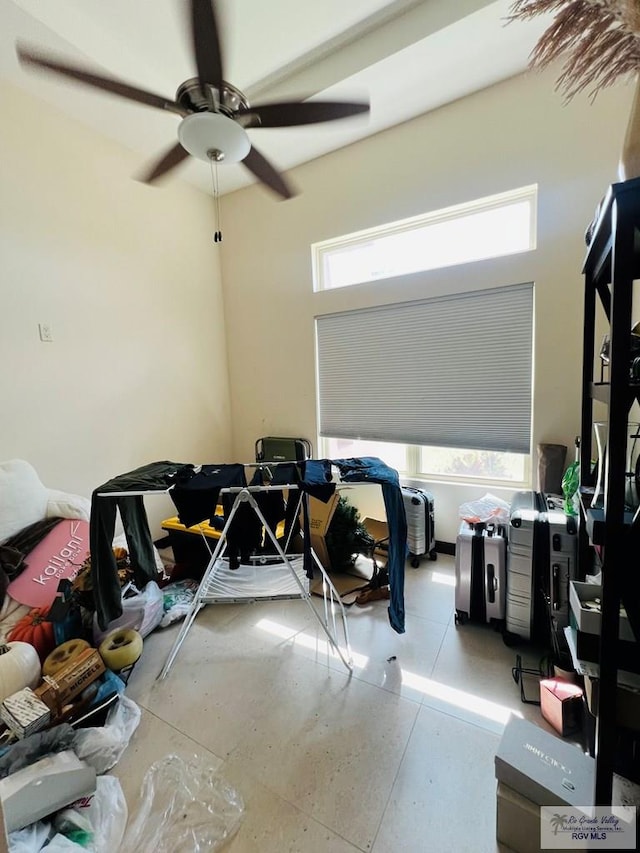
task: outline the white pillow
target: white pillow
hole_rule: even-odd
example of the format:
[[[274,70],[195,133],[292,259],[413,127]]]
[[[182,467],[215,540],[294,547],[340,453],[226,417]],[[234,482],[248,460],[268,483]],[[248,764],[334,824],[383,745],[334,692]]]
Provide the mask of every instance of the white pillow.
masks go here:
[[[0,543],[30,525],[46,517],[48,491],[39,478],[34,468],[27,461],[17,459],[0,463]]]
[[[46,515],[48,518],[57,517],[68,519],[80,519],[88,522],[90,518],[91,503],[90,499],[77,495],[58,490],[49,489]]]

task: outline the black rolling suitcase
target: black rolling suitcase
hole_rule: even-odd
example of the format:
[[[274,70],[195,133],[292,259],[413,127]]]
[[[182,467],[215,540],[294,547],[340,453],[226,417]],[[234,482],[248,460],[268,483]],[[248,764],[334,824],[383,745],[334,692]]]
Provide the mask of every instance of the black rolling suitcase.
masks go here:
[[[562,498],[550,495],[543,495],[545,517],[548,529],[547,534],[549,567],[547,583],[548,587],[547,596],[553,624],[559,628],[565,628],[569,623],[569,581],[578,579],[577,568],[577,520],[565,513]]]
[[[564,513],[562,498],[531,491],[522,491],[515,494],[511,507],[509,531],[506,624],[507,633],[512,637],[535,641],[546,640],[568,624],[569,614],[568,594],[569,581],[577,577],[577,521]]]
[[[506,630],[505,639],[521,639],[528,640],[539,639],[544,632],[541,627],[544,613],[544,590],[547,584],[545,569],[548,564],[548,548],[544,525],[544,501],[542,495],[534,491],[520,491],[515,494],[511,505],[508,540],[507,573]]]
[[[430,560],[437,560],[437,554],[435,546],[434,521],[434,498],[432,494],[423,490],[409,487],[402,487],[402,493],[407,523],[407,544],[412,567],[418,567],[422,556],[428,556]]]

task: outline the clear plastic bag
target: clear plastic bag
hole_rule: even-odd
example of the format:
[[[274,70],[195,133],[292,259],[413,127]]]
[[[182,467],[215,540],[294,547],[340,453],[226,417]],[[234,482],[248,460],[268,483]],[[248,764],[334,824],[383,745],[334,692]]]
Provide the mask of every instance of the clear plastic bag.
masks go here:
[[[46,853],[87,853],[87,849],[60,834],[56,834],[49,842],[43,850]],[[14,853],[13,848],[10,848],[11,853]]]
[[[482,498],[462,504],[459,508],[459,517],[470,524],[475,524],[479,522],[501,524],[508,524],[510,515],[510,504],[487,492]]]
[[[164,628],[176,621],[184,618],[189,611],[198,588],[198,582],[188,579],[187,580],[179,581],[172,583],[163,588],[164,614],[160,622],[160,627]]]
[[[103,774],[117,763],[127,746],[141,719],[141,710],[135,702],[123,694],[115,705],[109,712],[104,726],[82,729],[77,732],[74,740],[73,749],[77,756],[94,768],[97,774]]]
[[[186,850],[190,853],[214,852],[221,849],[237,831],[244,813],[244,804],[239,793],[199,757],[195,756],[188,762],[175,755],[169,755],[151,765],[145,775],[141,790],[141,802],[128,826],[120,853],[173,853]]]
[[[96,792],[79,800],[57,813],[53,819],[53,824],[47,821],[39,821],[9,835],[9,853],[59,853],[115,853],[119,850],[126,827],[128,812],[125,797],[119,780],[113,776],[100,776],[96,781]]]
[[[9,850],[13,853],[38,853],[47,842],[50,835],[51,829],[50,823],[43,821],[39,821],[23,828],[12,832],[8,835],[9,841]]]
[[[59,834],[52,841],[59,839],[60,845],[59,849],[76,849],[68,846],[71,841],[78,849],[95,853],[113,853],[119,850],[126,826],[128,813],[125,797],[119,780],[113,776],[101,776],[96,781],[96,790],[94,794],[79,800],[57,814],[54,819],[54,826]],[[50,845],[45,850],[50,850]]]
[[[122,599],[123,614],[108,624],[107,630],[103,631],[99,627],[96,614],[93,624],[93,637],[95,646],[98,647],[107,634],[118,628],[131,628],[138,631],[143,638],[150,634],[159,624],[164,614],[164,595],[155,581],[150,581],[145,587],[143,591]]]

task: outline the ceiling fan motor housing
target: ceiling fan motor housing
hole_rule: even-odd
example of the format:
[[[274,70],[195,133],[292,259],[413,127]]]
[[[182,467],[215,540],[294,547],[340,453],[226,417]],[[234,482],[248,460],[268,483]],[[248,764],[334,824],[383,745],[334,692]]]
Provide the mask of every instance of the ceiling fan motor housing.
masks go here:
[[[191,78],[180,85],[176,94],[176,101],[189,112],[212,112],[212,104],[207,92],[203,92],[199,78]],[[216,110],[230,117],[239,109],[249,110],[249,103],[244,94],[231,84],[224,81],[221,93],[211,86],[216,103]]]

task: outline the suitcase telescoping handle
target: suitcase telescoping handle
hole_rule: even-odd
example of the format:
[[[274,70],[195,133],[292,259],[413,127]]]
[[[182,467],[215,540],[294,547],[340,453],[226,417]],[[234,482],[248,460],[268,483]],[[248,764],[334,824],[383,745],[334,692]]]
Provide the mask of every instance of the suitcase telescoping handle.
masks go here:
[[[487,585],[487,598],[490,603],[495,603],[496,597],[496,592],[498,585],[494,564],[488,563],[486,567]]]
[[[552,567],[552,578],[553,588],[552,592],[553,596],[553,610],[560,610],[560,567],[556,562]]]

